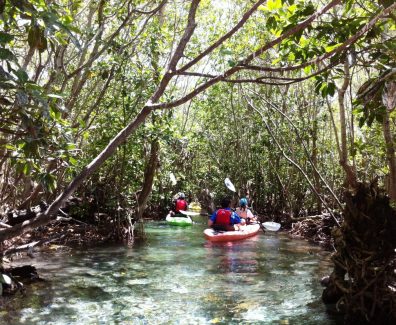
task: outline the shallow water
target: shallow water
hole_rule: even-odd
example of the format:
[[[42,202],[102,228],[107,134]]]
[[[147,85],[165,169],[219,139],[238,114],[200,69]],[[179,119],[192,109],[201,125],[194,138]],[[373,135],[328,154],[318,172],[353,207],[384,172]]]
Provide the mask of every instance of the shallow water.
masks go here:
[[[0,323],[11,324],[337,324],[327,313],[320,299],[321,290],[319,279],[330,272],[329,254],[304,241],[292,240],[282,233],[262,233],[249,239],[233,243],[214,244],[205,240],[202,233],[204,225],[196,225],[186,228],[171,227],[163,223],[152,223],[147,226],[148,242],[130,248],[122,246],[93,248],[88,250],[57,253],[50,255],[38,254],[36,258],[27,262],[36,266],[42,277],[46,280],[28,288],[24,299],[15,299],[13,309],[0,313]]]

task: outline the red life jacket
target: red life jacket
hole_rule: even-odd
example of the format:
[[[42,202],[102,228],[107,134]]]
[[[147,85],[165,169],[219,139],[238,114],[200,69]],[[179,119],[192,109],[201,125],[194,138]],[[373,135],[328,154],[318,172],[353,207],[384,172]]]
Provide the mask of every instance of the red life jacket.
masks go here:
[[[187,208],[188,206],[186,201],[182,199],[177,199],[176,204],[175,210],[176,212],[180,212],[180,210],[184,210],[183,211],[187,210]]]
[[[220,225],[231,225],[231,218],[232,212],[229,210],[223,209],[219,209],[217,212],[215,222],[215,224]]]

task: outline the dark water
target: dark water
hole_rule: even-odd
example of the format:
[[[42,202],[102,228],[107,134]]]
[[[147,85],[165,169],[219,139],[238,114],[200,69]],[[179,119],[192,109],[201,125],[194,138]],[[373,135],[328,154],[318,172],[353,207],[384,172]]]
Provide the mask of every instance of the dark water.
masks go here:
[[[261,234],[243,241],[221,244],[213,244],[205,240],[202,233],[204,225],[196,225],[186,228],[171,227],[162,223],[154,223],[147,226],[148,239],[146,243],[129,248],[121,246],[96,248],[80,251],[57,253],[46,256],[42,254],[28,262],[36,266],[46,281],[28,288],[25,298],[14,301],[15,306],[0,313],[0,323],[9,324],[336,324],[327,314],[320,300],[321,290],[319,279],[330,272],[329,255],[304,241],[291,240],[281,233]]]

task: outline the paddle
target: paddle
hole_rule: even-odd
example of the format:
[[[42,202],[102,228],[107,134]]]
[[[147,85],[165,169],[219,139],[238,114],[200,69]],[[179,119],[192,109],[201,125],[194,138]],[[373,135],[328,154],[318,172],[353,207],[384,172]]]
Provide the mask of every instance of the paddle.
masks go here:
[[[281,226],[279,223],[273,222],[266,222],[262,223],[258,222],[258,225],[259,223],[261,229],[265,232],[265,228],[266,229],[270,231],[274,231],[275,232],[279,230]],[[236,192],[235,188],[233,184],[230,180],[229,178],[226,178],[224,182],[225,182],[226,187],[230,190],[234,192]]]
[[[279,223],[273,222],[265,222],[260,224],[263,225],[267,230],[276,232],[277,231],[280,229],[281,225]]]
[[[232,191],[235,192],[236,192],[236,190],[234,186],[230,180],[229,178],[225,178],[225,181],[224,181],[227,188]]]
[[[179,212],[187,216],[197,216],[201,214],[198,212],[188,211],[180,210]]]

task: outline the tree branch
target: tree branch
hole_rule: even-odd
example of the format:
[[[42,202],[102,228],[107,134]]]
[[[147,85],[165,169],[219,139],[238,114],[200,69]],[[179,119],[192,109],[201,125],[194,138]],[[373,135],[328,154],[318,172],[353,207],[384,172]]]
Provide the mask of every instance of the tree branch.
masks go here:
[[[331,51],[320,56],[315,59],[311,60],[299,65],[288,67],[283,67],[275,68],[255,66],[248,65],[247,63],[241,63],[241,69],[245,69],[257,71],[276,72],[281,72],[297,70],[301,69],[310,65],[316,65],[324,60],[329,58],[335,54],[340,52],[357,41],[357,40],[373,27],[378,20],[385,17],[388,13],[393,11],[396,7],[396,3],[385,9],[376,16],[370,21],[354,35],[348,39],[341,45]],[[261,49],[256,52],[258,56],[262,54]],[[341,1],[336,0],[332,2],[339,2]]]
[[[290,162],[293,166],[295,166],[304,177],[309,185],[311,189],[326,208],[333,218],[336,224],[340,227],[340,225],[338,221],[335,217],[331,210],[321,196],[320,196],[315,187],[312,183],[308,176],[299,164],[292,159],[286,154],[281,145],[273,133],[272,130],[268,124],[261,111],[258,109],[245,97],[245,99],[247,103],[253,110],[259,114],[267,130],[285,159]]]
[[[235,34],[246,22],[252,14],[256,11],[259,6],[265,2],[265,0],[260,0],[248,11],[244,14],[240,21],[227,33],[224,35],[214,43],[205,50],[198,55],[198,56],[182,67],[176,72],[179,74],[185,71],[194,65],[207,55],[210,53]]]
[[[204,91],[213,85],[223,80],[232,75],[238,71],[241,70],[243,65],[246,65],[254,59],[264,53],[264,52],[278,44],[288,37],[304,29],[312,23],[316,19],[325,13],[333,7],[339,4],[343,0],[333,0],[332,2],[321,9],[309,17],[309,18],[292,28],[287,31],[279,37],[272,41],[268,43],[244,59],[240,61],[237,65],[224,72],[224,74],[216,77],[208,81],[195,89],[188,94],[181,98],[172,102],[155,104],[154,100],[150,107],[150,108],[155,109],[159,109],[170,108],[178,106],[185,103]]]
[[[201,0],[192,0],[190,7],[187,23],[185,30],[177,46],[173,55],[170,60],[167,70],[159,85],[150,100],[152,103],[156,103],[160,99],[170,81],[175,74],[176,66],[180,59],[183,55],[184,50],[194,31],[196,26],[195,18],[197,9],[199,4]]]

